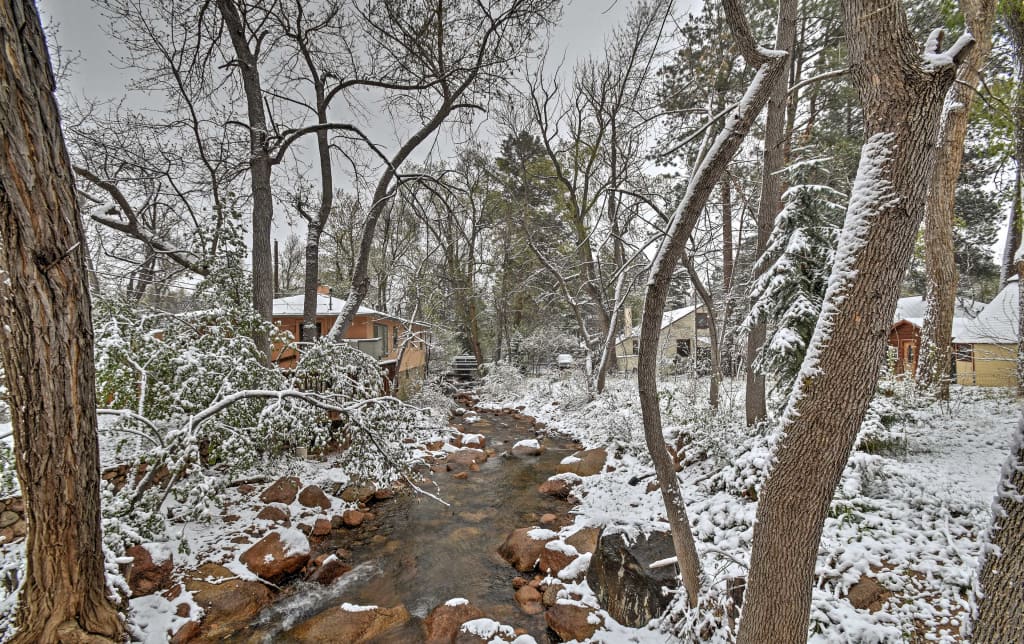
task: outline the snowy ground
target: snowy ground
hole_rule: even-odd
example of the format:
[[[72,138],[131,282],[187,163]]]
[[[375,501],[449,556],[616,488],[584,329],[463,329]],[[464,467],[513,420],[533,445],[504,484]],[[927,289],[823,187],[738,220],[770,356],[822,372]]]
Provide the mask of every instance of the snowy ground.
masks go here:
[[[951,403],[943,405],[918,398],[896,386],[880,402],[873,427],[864,427],[886,441],[880,454],[855,452],[841,482],[824,529],[812,606],[810,641],[817,643],[876,642],[959,642],[977,566],[980,537],[990,521],[991,501],[1019,410],[1008,391],[954,387]],[[763,481],[770,455],[767,436],[750,435],[742,423],[741,382],[726,383],[721,413],[713,413],[706,407],[706,382],[669,377],[662,385],[664,427],[670,444],[683,432],[690,459],[680,476],[712,600],[723,598],[726,578],[745,575],[756,508],[753,491]],[[626,524],[640,531],[665,525],[660,493],[628,484],[631,477],[652,471],[643,444],[639,407],[633,379],[612,380],[606,394],[589,403],[581,381],[563,374],[525,380],[505,373],[483,392],[484,405],[523,406],[551,429],[573,436],[589,447],[604,446],[614,455],[616,471],[585,479],[576,525]],[[668,621],[693,619],[678,602],[664,623],[637,630],[619,626],[604,616],[611,629],[596,641],[665,642]],[[853,608],[846,595],[864,574],[877,580],[890,594],[875,612]],[[711,641],[730,641],[724,628]],[[597,605],[583,583],[584,601]]]

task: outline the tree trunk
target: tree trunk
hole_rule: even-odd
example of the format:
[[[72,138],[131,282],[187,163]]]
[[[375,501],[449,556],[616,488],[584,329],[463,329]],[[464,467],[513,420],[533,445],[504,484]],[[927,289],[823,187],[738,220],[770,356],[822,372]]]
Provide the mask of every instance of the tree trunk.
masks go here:
[[[843,13],[852,76],[864,109],[866,139],[821,313],[782,421],[774,466],[762,489],[755,522],[749,579],[737,643],[773,642],[787,644],[806,641],[815,565],[824,520],[876,385],[901,282],[921,222],[943,99],[955,75],[955,67],[971,48],[972,39],[963,36],[948,52],[938,52],[935,32],[924,54],[936,63],[928,67],[911,36],[902,4],[884,0],[843,0]]]
[[[274,211],[271,183],[272,163],[268,146],[269,134],[258,62],[248,42],[243,21],[233,0],[217,0],[217,5],[230,37],[237,60],[247,104],[250,147],[250,172],[253,207],[252,214],[252,270],[253,306],[258,315],[268,323],[272,318],[273,296],[273,272],[271,232]],[[253,338],[257,345],[269,358],[270,346],[267,334],[259,330]]]
[[[1012,45],[1012,55],[1016,68],[1017,84],[1015,88],[1011,116],[1013,121],[1015,174],[1011,211],[1007,224],[1007,230],[1000,275],[1000,289],[1004,288],[1016,269],[1016,255],[1021,243],[1022,227],[1024,220],[1024,5],[1012,1],[1002,2],[1000,7],[1001,15]]]
[[[758,70],[736,112],[731,115],[706,156],[693,173],[683,198],[669,221],[668,230],[653,261],[646,291],[640,335],[637,375],[646,444],[656,472],[673,537],[674,547],[689,605],[696,607],[700,587],[701,569],[674,465],[664,440],[657,389],[657,365],[662,317],[672,276],[685,248],[686,243],[712,191],[767,101],[770,88],[784,74],[787,57],[786,52],[767,52],[757,49],[738,0],[724,0],[729,28],[739,44],[749,65],[757,66]]]
[[[968,28],[978,42],[958,71],[957,81],[949,90],[945,99],[937,146],[937,153],[925,209],[925,260],[927,277],[925,318],[921,334],[920,362],[916,376],[918,387],[934,389],[940,399],[949,400],[949,372],[952,329],[958,282],[953,239],[955,194],[962,161],[971,102],[980,79],[979,72],[991,48],[991,36],[996,0],[959,0]]]
[[[1002,474],[997,490],[997,501],[994,507],[993,523],[988,535],[989,539],[983,558],[979,582],[980,597],[972,630],[972,643],[977,644],[1002,644],[1012,642],[1024,642],[1024,547],[1024,415],[1019,421],[1007,463],[1002,467]]]
[[[14,642],[120,642],[124,636],[121,619],[107,595],[101,532],[99,469],[91,308],[85,265],[84,231],[76,201],[73,175],[61,133],[54,80],[39,19],[31,0],[0,1],[0,137],[5,159],[0,164],[0,258],[4,279],[0,281],[0,345],[7,381],[14,434],[16,467],[24,500],[27,525],[25,578],[19,592]]]
[[[789,74],[782,74],[774,81],[768,101],[766,116],[761,191],[755,223],[757,232],[753,260],[755,265],[767,247],[774,225],[777,213],[781,211],[783,186],[781,172],[785,164],[788,145],[786,122]],[[762,321],[751,326],[748,334],[746,353],[746,381],[745,408],[747,425],[754,425],[767,417],[765,376],[754,369],[754,362],[766,339],[766,326]],[[775,50],[792,51],[796,40],[797,0],[780,0],[779,5]]]

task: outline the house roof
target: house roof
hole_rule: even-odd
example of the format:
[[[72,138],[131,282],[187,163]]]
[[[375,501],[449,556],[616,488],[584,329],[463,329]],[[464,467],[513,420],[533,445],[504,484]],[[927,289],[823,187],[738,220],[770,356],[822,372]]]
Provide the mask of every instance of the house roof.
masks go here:
[[[304,294],[299,294],[290,296],[273,299],[273,316],[280,317],[303,316]],[[317,316],[338,316],[345,305],[345,300],[323,294],[317,294]],[[392,316],[361,305],[356,314],[373,315],[386,318],[399,319]]]
[[[1018,342],[1020,313],[1019,306],[1019,290],[1018,279],[1016,275],[985,308],[976,319],[970,320],[962,331],[954,334],[954,342],[966,344],[1014,344]]]
[[[661,328],[664,329],[690,314],[700,307],[698,304],[667,311],[663,315]]]
[[[916,319],[922,319],[926,316],[927,308],[924,296],[912,296],[910,297],[899,298],[894,316],[894,321],[905,320],[912,321]],[[957,297],[955,301],[954,318],[974,318],[985,308],[985,303],[976,301],[968,298]],[[921,326],[919,322],[916,326]]]
[[[966,329],[969,322],[974,321],[970,318],[964,317],[954,317],[952,321],[952,337],[955,337]],[[919,329],[923,328],[924,317],[905,317],[898,320],[894,323],[894,326],[899,324],[901,322],[906,322],[913,325]]]

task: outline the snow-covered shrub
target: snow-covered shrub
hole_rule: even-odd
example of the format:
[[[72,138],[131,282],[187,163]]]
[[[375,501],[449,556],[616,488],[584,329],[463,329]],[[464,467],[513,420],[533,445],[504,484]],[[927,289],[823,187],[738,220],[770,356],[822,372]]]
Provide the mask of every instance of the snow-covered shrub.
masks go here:
[[[523,363],[532,365],[537,364],[549,364],[554,362],[557,355],[563,353],[571,353],[577,349],[579,342],[563,330],[554,326],[544,326],[534,330],[531,334],[522,339],[519,345],[520,359]]]
[[[119,490],[110,485],[104,490],[105,536],[111,547],[153,538],[161,532],[168,512],[180,519],[201,519],[211,516],[226,483],[249,472],[264,470],[277,458],[300,447],[315,451],[331,446],[348,448],[339,457],[350,476],[381,482],[393,480],[409,462],[413,433],[428,431],[429,417],[385,393],[384,377],[375,359],[345,344],[322,340],[306,348],[294,372],[289,375],[268,364],[250,336],[259,329],[276,341],[289,342],[247,308],[220,308],[182,315],[134,315],[124,308],[111,307],[106,315],[97,315],[97,396],[115,422],[104,423],[104,432],[121,438],[106,455],[106,465],[127,464],[127,482]]]
[[[482,380],[481,391],[485,394],[501,395],[507,392],[521,390],[526,380],[518,368],[508,362],[490,363]]]

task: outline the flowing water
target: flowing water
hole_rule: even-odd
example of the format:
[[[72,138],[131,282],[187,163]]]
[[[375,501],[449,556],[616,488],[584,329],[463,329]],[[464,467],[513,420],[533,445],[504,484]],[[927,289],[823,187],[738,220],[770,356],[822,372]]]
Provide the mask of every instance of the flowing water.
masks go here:
[[[531,617],[522,612],[514,599],[512,581],[519,574],[496,553],[499,546],[513,529],[537,525],[542,514],[555,513],[561,524],[568,523],[569,503],[537,493],[537,486],[556,471],[557,463],[576,448],[570,441],[547,435],[540,441],[545,450],[540,456],[519,458],[506,454],[517,440],[535,437],[530,424],[507,415],[482,414],[480,421],[466,426],[466,431],[485,435],[488,448],[498,452],[462,481],[447,472],[433,474],[438,494],[449,506],[423,495],[406,492],[371,506],[375,518],[354,529],[335,529],[318,550],[325,553],[341,547],[351,552],[349,562],[354,568],[328,587],[302,582],[290,587],[273,605],[263,611],[251,629],[234,639],[239,642],[289,642],[287,630],[326,609],[344,602],[387,607],[403,604],[415,618],[399,633],[391,633],[387,641],[416,642],[423,638],[420,622],[434,607],[453,597],[465,598],[478,607],[491,619],[528,631],[540,644],[548,641],[543,613]]]

